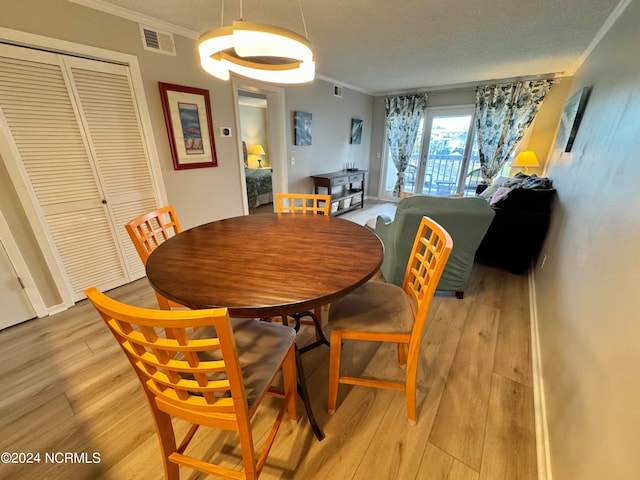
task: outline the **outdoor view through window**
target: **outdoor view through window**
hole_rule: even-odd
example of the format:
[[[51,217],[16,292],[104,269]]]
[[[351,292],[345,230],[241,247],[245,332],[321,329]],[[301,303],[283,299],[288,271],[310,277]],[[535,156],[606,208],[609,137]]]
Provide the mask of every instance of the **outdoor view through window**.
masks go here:
[[[474,136],[473,119],[473,106],[430,110],[421,121],[409,164],[405,170],[403,191],[414,194],[449,195],[460,193],[467,195],[475,195],[475,189],[481,178],[477,147]],[[385,183],[385,197],[389,197],[392,193],[397,174],[397,169],[387,152]]]

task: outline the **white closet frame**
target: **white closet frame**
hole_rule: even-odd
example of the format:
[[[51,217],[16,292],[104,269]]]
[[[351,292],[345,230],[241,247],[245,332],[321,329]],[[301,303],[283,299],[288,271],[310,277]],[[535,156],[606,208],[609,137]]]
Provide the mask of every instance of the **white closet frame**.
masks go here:
[[[128,66],[131,77],[136,105],[138,109],[142,126],[142,134],[146,144],[153,181],[156,186],[157,200],[160,205],[168,203],[150,117],[138,61],[135,56],[52,38],[0,27],[0,42],[18,46],[35,48],[56,53],[70,54],[96,60],[103,60]],[[61,305],[49,307],[51,313],[74,305],[75,301],[74,291],[64,273],[53,242],[48,233],[38,207],[38,202],[30,188],[26,172],[14,161],[6,161],[6,166],[42,253],[62,300]],[[19,158],[8,140],[9,132],[4,131],[0,133],[0,154],[6,159]]]

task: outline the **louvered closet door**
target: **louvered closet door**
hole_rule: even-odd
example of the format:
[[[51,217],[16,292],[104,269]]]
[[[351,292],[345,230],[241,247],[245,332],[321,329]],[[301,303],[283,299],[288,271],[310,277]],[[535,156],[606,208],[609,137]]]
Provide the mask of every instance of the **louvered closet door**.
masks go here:
[[[148,156],[143,137],[141,123],[135,103],[128,67],[76,58],[65,57],[65,63],[71,79],[92,154],[107,207],[124,260],[124,265],[129,279],[136,279],[145,275],[144,267],[124,227],[127,222],[142,214],[156,209],[157,205]]]
[[[131,186],[128,182],[129,171],[122,169],[119,181],[113,159],[123,154],[118,152],[123,146],[123,142],[114,142],[111,149],[106,144],[110,141],[100,134],[110,123],[116,121],[118,113],[111,113],[118,108],[103,110],[104,123],[100,125],[95,113],[97,96],[107,103],[113,100],[104,100],[112,88],[106,80],[102,86],[103,96],[95,85],[89,89],[83,77],[91,77],[83,71],[78,72],[78,93],[71,92],[75,74],[72,66],[65,69],[63,56],[56,54],[0,45],[0,108],[8,131],[31,188],[40,208],[61,264],[77,300],[83,297],[82,291],[92,284],[103,290],[118,286],[141,275],[139,261],[127,264],[131,256],[124,241],[131,241],[118,231],[128,220],[145,211],[155,208],[155,202],[148,202],[144,192],[126,202],[118,192],[119,185]],[[84,97],[87,113],[81,112],[84,108],[75,99]],[[128,216],[127,208],[135,208],[135,204],[141,209]],[[103,172],[106,179],[102,184],[98,176]],[[86,61],[100,66],[102,62]],[[99,156],[101,160],[95,160],[94,154]],[[113,193],[113,202],[108,196]]]

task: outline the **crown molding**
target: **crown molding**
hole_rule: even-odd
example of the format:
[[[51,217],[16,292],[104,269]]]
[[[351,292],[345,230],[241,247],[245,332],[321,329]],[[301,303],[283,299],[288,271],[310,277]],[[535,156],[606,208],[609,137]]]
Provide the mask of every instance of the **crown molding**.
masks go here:
[[[132,11],[131,10],[108,3],[101,0],[67,0],[70,2],[122,18],[151,27],[155,28],[196,40],[200,37],[200,33],[192,30],[159,20],[153,17]]]
[[[567,76],[573,76],[586,60],[622,14],[631,2],[631,0],[621,0],[619,4],[614,9],[589,45],[582,54],[572,69],[567,72]]]

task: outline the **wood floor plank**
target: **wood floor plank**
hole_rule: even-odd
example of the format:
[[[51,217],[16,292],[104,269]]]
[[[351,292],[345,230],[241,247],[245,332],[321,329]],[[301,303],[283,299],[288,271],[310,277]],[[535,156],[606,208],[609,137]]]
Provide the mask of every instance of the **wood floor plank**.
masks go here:
[[[390,406],[402,401],[401,392],[345,385],[341,385],[338,392],[338,400],[335,414],[330,417],[324,427],[327,438],[315,446],[314,454],[304,461],[296,473],[301,478],[325,479],[330,480],[337,478],[352,478],[369,446],[376,438],[380,425],[379,420],[383,417]],[[398,367],[388,360],[394,354],[389,345],[382,345],[376,352],[368,366],[368,371],[378,372],[377,378],[390,379],[397,375]],[[349,367],[353,353],[368,342],[348,342],[352,345],[345,344],[343,354],[345,370],[349,374],[357,374]],[[326,384],[328,376],[328,371],[321,392],[325,393],[322,404],[326,411]],[[354,354],[353,359],[359,359],[360,355]],[[370,347],[377,348],[376,344],[370,344]]]
[[[368,479],[373,471],[377,472],[381,478],[420,478],[416,474],[422,460],[431,428],[434,421],[455,353],[461,333],[460,329],[438,322],[430,322],[426,330],[420,354],[420,363],[423,367],[418,369],[417,392],[417,404],[418,421],[415,426],[408,425],[405,398],[402,392],[395,397],[396,404],[390,407],[385,416],[380,419],[380,427],[376,439],[369,447],[354,478],[359,479]],[[396,362],[395,349],[389,361]],[[451,297],[452,302],[457,301]]]
[[[450,455],[444,452],[430,443],[428,443],[423,461],[415,478],[423,480],[478,480],[478,473]]]
[[[500,313],[500,319],[494,371],[524,385],[532,386],[531,327],[530,328],[528,293],[528,281],[526,275],[518,275],[506,274],[508,279],[504,286],[502,305]]]
[[[487,426],[480,475],[480,480],[491,480],[499,478],[518,480],[537,480],[536,453],[535,440],[533,396],[530,388],[495,373],[493,379]]]
[[[469,311],[472,307],[473,303],[469,301],[462,301],[446,292],[443,296],[437,296],[434,300],[431,308],[433,315],[429,317],[429,321],[435,321],[443,323],[462,329],[466,320]]]
[[[478,480],[479,476],[477,472],[455,458],[451,470],[449,474],[448,480]]]
[[[497,332],[499,311],[487,305],[477,304],[468,315],[456,353],[429,440],[439,448],[479,471],[481,460],[489,398]]]
[[[530,324],[526,309],[501,309],[496,349],[494,372],[527,386],[532,386],[532,382]]]
[[[493,267],[475,263],[471,274],[469,285],[465,293],[464,301],[478,303],[482,303],[499,309],[502,305],[503,299],[503,293],[506,281],[505,278],[506,272],[501,271]]]

